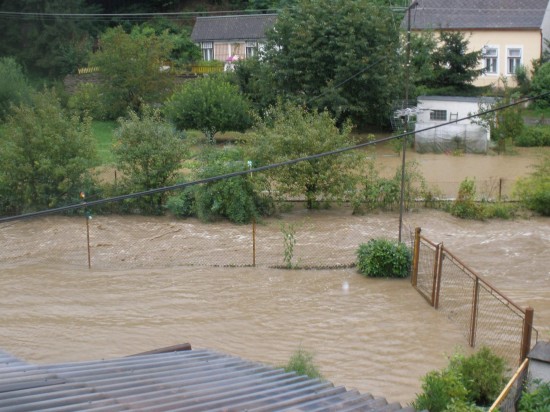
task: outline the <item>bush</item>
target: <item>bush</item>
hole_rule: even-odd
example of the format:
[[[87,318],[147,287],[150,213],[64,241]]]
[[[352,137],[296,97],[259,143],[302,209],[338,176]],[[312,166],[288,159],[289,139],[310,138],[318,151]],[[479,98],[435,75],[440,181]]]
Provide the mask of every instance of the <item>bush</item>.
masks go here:
[[[408,276],[410,271],[412,255],[410,249],[403,243],[399,243],[385,239],[371,239],[368,243],[360,245],[357,251],[357,266],[360,273],[368,277],[381,277],[404,278]]]
[[[451,214],[457,217],[465,219],[477,219],[482,220],[484,217],[484,209],[482,205],[477,203],[475,198],[476,194],[476,187],[474,181],[467,178],[460,183],[458,195],[457,197],[451,206],[450,210]]]
[[[412,405],[416,410],[428,410],[431,412],[440,412],[445,411],[447,407],[456,402],[464,403],[466,401],[467,391],[460,377],[456,371],[446,369],[441,371],[432,371],[423,377],[422,390],[424,391],[418,395]]]
[[[525,147],[535,147],[550,146],[550,128],[546,126],[536,126],[532,127],[528,127],[524,129],[523,133],[516,137],[514,142],[516,146]]]
[[[243,175],[215,181],[200,185],[194,190],[197,216],[204,221],[210,221],[220,218],[226,218],[235,223],[248,223],[254,219],[271,214],[274,208],[271,198],[262,194],[261,188],[264,181],[261,176],[254,175],[254,177]],[[223,151],[207,148],[201,155],[202,165],[199,170],[197,177],[202,179],[245,170],[248,166],[241,148],[227,146]]]
[[[515,188],[514,195],[518,197],[521,203],[527,208],[545,216],[550,216],[550,155],[546,155],[535,167],[535,171],[525,178],[518,180]]]
[[[506,382],[505,376],[506,366],[505,360],[495,354],[488,347],[483,347],[473,355],[466,357],[458,353],[450,359],[449,368],[457,371],[462,381],[468,392],[467,400],[471,401],[480,406],[490,406],[500,393]]]
[[[430,371],[422,380],[422,393],[418,395],[412,405],[415,409],[420,410],[428,409],[430,412],[449,411],[463,412],[483,410],[477,407],[490,405],[496,399],[506,383],[505,372],[505,361],[493,353],[490,349],[483,347],[476,353],[466,357],[460,354],[456,354],[451,358],[447,367],[440,371]]]
[[[25,75],[24,75],[22,67],[11,57],[0,57],[0,120],[6,117],[10,109],[10,105],[17,105],[21,103],[26,103],[30,101],[31,88]]]
[[[295,372],[299,375],[305,375],[311,378],[316,379],[322,379],[322,375],[319,370],[318,366],[314,362],[314,355],[310,352],[309,352],[300,348],[293,353],[288,363],[284,367],[285,372]]]
[[[518,412],[546,412],[550,411],[550,382],[533,382],[537,385],[535,389],[531,391],[527,391],[523,392],[518,405]]]
[[[188,187],[176,194],[169,197],[166,203],[166,207],[170,212],[176,216],[181,218],[193,216],[196,213],[195,208],[195,202],[194,187]]]
[[[103,101],[102,93],[98,85],[91,83],[81,83],[78,87],[75,93],[69,98],[68,105],[69,110],[78,116],[82,118],[86,116],[90,116],[95,120],[103,120],[108,118],[107,108]]]

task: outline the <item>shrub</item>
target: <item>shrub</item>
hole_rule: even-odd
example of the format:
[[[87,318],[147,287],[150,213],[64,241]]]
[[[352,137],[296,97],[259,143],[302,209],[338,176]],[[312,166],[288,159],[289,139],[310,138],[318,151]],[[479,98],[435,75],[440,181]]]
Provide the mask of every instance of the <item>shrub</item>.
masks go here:
[[[493,353],[490,349],[483,347],[476,353],[467,357],[456,353],[450,360],[448,366],[440,371],[430,371],[422,380],[422,393],[418,395],[412,404],[415,409],[420,410],[426,409],[432,412],[444,411],[448,412],[455,411],[465,412],[483,410],[477,407],[490,405],[498,396],[505,384],[505,361]]]
[[[171,213],[180,218],[193,216],[195,213],[195,204],[194,187],[188,187],[178,193],[171,196],[167,199],[166,203],[166,207]]]
[[[412,405],[416,410],[428,410],[431,412],[440,412],[445,411],[447,407],[456,402],[465,403],[467,396],[467,391],[460,377],[456,371],[447,369],[440,371],[432,371],[423,377],[422,388],[423,392],[417,396]]]
[[[258,217],[269,215],[273,212],[273,203],[270,197],[262,194],[262,187],[263,181],[262,177],[257,175],[251,176],[242,175],[226,179],[210,182],[196,187],[195,194],[197,216],[204,221],[210,221],[220,218],[226,218],[235,223],[247,223]],[[202,179],[245,170],[248,166],[241,148],[227,146],[223,151],[207,148],[201,155],[201,164],[197,178]]]
[[[79,117],[89,116],[96,120],[103,120],[109,117],[107,113],[107,108],[103,101],[102,93],[98,85],[91,83],[84,83],[79,85],[75,93],[69,98],[68,105],[69,110]]]
[[[315,363],[313,354],[299,347],[292,355],[288,363],[284,367],[285,372],[295,372],[299,375],[305,375],[311,378],[315,378],[322,379],[322,375],[319,370],[319,367]]]
[[[475,198],[476,194],[476,187],[474,181],[467,178],[460,183],[458,195],[457,197],[451,206],[450,210],[451,214],[457,217],[465,219],[477,219],[482,220],[484,217],[484,209],[482,205],[477,203]]]
[[[481,406],[490,406],[493,401],[497,398],[506,383],[505,375],[506,367],[505,360],[495,354],[488,347],[483,347],[473,355],[466,357],[460,354],[456,354],[450,359],[449,368],[457,371],[462,381],[468,392],[467,400]]]
[[[527,391],[523,392],[518,405],[518,412],[546,412],[550,411],[549,404],[550,406],[550,382],[534,382],[537,386],[533,391]]]
[[[410,250],[405,244],[385,239],[371,239],[368,243],[360,245],[357,251],[357,266],[360,273],[368,277],[381,277],[404,278],[408,276],[410,272],[412,254]]]
[[[11,105],[17,105],[21,103],[26,103],[30,102],[31,88],[21,66],[17,63],[15,59],[11,57],[0,57],[0,120],[5,118],[9,111]]]
[[[535,171],[525,178],[524,178],[517,181],[514,193],[519,199],[522,204],[527,208],[545,216],[550,216],[550,155],[546,155],[535,167]]]
[[[533,147],[550,146],[550,128],[545,126],[536,126],[532,127],[525,128],[523,132],[518,136],[516,138],[514,142],[516,146],[525,147]]]

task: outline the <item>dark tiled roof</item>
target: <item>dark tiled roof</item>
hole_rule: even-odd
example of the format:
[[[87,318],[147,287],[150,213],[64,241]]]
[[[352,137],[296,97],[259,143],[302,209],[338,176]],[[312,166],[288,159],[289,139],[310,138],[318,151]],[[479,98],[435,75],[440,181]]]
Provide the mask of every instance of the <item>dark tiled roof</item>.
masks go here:
[[[48,365],[29,365],[0,351],[0,410],[19,411],[53,410],[58,411],[117,411],[128,410],[151,411],[278,411],[289,410],[296,411],[333,410],[386,412],[395,411],[414,411],[410,408],[403,409],[398,403],[388,404],[385,399],[334,386],[329,382],[309,378],[257,363],[207,350],[190,350],[181,352],[146,354],[108,360]]]
[[[548,0],[418,0],[418,5],[411,10],[411,29],[418,29],[537,29],[541,28],[546,9],[548,5]],[[406,26],[406,15],[402,27]]]
[[[274,25],[277,15],[273,14],[262,14],[260,15],[222,16],[202,17],[198,17],[195,23],[191,36],[192,40],[196,42],[207,41],[246,40],[258,40],[265,39],[265,32]]]

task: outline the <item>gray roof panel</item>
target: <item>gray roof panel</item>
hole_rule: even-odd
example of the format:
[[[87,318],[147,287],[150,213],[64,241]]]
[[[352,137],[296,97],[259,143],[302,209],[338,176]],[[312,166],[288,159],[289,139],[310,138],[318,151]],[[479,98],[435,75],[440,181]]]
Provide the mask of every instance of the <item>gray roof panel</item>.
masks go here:
[[[541,29],[543,20],[548,4],[548,0],[423,0],[418,0],[418,5],[411,10],[411,29],[418,29],[537,29]],[[402,25],[406,26],[406,15]]]
[[[196,42],[211,41],[252,40],[260,40],[265,39],[267,30],[273,27],[277,16],[276,14],[261,14],[259,15],[221,16],[201,17],[197,17],[191,36],[192,40]]]
[[[0,377],[0,410],[21,411],[73,411],[90,410],[95,412],[126,410],[155,411],[218,411],[225,410],[270,411],[293,410],[307,411],[324,410],[368,411],[412,411],[396,403],[390,404],[383,398],[374,398],[368,394],[363,395],[355,390],[348,391],[345,387],[335,387],[332,383],[285,372],[280,369],[207,350],[187,350],[177,352],[146,354],[109,360],[54,364],[50,365],[29,365],[0,350],[0,360],[5,360]]]

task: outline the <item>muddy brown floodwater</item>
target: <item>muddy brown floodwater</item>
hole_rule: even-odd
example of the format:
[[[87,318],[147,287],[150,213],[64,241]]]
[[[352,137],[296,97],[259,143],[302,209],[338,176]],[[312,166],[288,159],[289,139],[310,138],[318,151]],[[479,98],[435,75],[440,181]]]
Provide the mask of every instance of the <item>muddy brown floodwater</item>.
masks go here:
[[[209,348],[272,365],[282,365],[299,346],[313,352],[324,376],[333,382],[407,404],[420,391],[420,376],[447,363],[446,356],[466,344],[463,332],[442,314],[433,310],[406,280],[380,280],[363,278],[353,269],[325,270],[283,270],[264,267],[224,267],[176,266],[157,268],[124,268],[124,261],[112,268],[104,266],[90,269],[70,257],[65,261],[64,251],[73,253],[72,218],[46,218],[0,226],[0,243],[18,256],[0,260],[0,323],[2,328],[0,347],[30,362],[42,363],[74,361],[121,356],[188,341],[196,348]],[[446,246],[456,255],[523,307],[530,305],[535,308],[535,324],[540,333],[539,338],[548,338],[550,329],[550,227],[548,219],[477,222],[460,220],[440,211],[422,210],[405,216],[407,227],[421,226],[425,236]],[[187,242],[198,241],[212,226],[193,221],[172,221],[168,218],[110,217],[95,217],[96,223],[120,232],[134,219],[151,243],[142,253],[154,255],[161,240],[155,233],[182,235],[174,229],[178,224],[194,234]],[[354,217],[346,209],[311,213],[308,217],[312,229],[307,241],[324,240],[328,233],[357,230],[370,217]],[[396,229],[396,214],[376,214],[377,225]],[[221,225],[215,230],[219,236],[235,234],[233,225]]]

